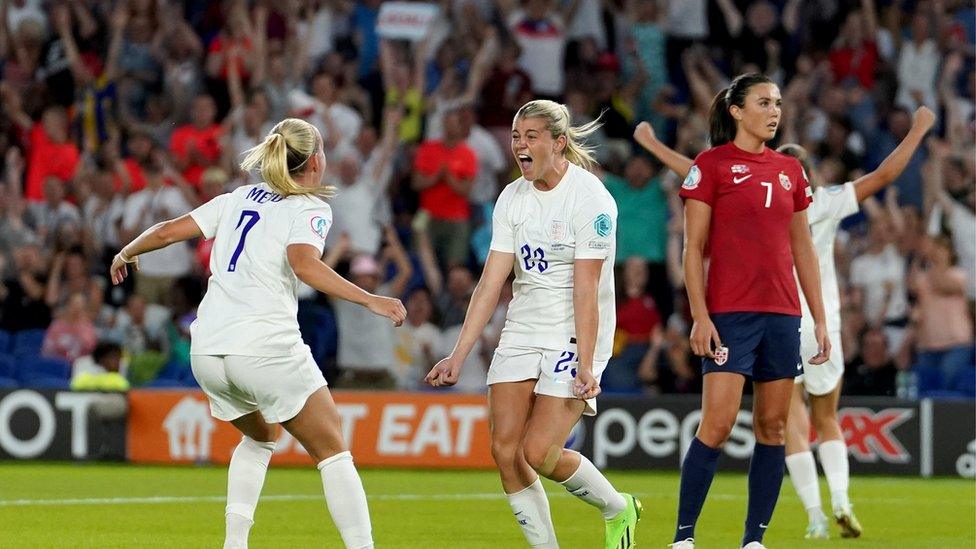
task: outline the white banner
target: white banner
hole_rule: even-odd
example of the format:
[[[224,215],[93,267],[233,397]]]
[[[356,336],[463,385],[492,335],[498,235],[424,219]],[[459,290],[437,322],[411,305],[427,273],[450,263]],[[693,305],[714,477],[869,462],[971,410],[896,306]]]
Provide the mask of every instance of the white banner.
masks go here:
[[[404,39],[418,41],[426,35],[430,26],[439,14],[439,6],[435,4],[398,2],[382,2],[377,23],[377,32],[380,37],[391,39]]]

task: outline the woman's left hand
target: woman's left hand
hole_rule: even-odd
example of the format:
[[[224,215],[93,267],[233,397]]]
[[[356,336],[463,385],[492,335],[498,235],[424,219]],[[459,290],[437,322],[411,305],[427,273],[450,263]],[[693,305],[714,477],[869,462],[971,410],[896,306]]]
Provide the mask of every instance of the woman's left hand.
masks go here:
[[[815,356],[809,359],[809,364],[814,365],[819,365],[825,363],[830,358],[831,352],[831,344],[828,336],[826,327],[820,323],[815,326],[815,338],[817,342],[819,351]]]
[[[581,400],[585,400],[596,397],[601,391],[599,384],[592,372],[592,368],[587,368],[579,367],[573,382],[573,394]]]
[[[128,274],[127,266],[132,265],[134,271],[138,271],[139,269],[138,257],[124,258],[122,252],[120,252],[114,256],[110,270],[110,276],[113,284],[118,285],[125,279]]]

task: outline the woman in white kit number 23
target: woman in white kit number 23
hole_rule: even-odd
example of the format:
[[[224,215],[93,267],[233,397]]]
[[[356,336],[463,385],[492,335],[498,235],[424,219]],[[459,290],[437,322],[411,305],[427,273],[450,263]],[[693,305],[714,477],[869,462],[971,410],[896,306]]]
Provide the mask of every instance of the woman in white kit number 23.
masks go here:
[[[587,458],[563,447],[580,415],[595,415],[600,378],[611,354],[615,323],[613,266],[617,207],[600,180],[585,169],[592,164],[591,152],[578,141],[598,128],[597,122],[573,128],[566,106],[542,99],[526,103],[515,115],[512,132],[512,151],[524,176],[505,187],[494,206],[491,248],[480,280],[472,295],[466,317],[452,353],[433,367],[425,380],[435,388],[457,383],[461,367],[494,311],[503,286],[514,269],[513,296],[499,343],[488,372],[491,450],[514,515],[531,547],[558,547],[546,496],[539,475],[561,483],[569,492],[603,513],[606,547],[632,548],[642,504],[631,495],[618,492]]]

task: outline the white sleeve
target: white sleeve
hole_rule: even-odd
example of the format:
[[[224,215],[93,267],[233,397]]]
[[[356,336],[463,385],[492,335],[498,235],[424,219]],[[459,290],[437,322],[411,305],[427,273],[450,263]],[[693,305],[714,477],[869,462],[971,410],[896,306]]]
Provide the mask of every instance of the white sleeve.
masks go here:
[[[293,220],[286,245],[297,244],[309,244],[315,246],[321,253],[324,249],[325,240],[332,225],[332,219],[331,206],[318,200],[316,204],[303,208]]]
[[[206,239],[214,238],[224,206],[230,194],[225,192],[193,210],[189,214],[198,226]]]
[[[617,218],[617,207],[611,196],[607,193],[600,195],[592,195],[583,199],[579,204],[573,218],[572,222],[575,239],[575,259],[605,259],[610,256],[615,238]]]
[[[514,228],[509,215],[509,202],[513,193],[509,190],[513,187],[507,187],[500,195],[495,204],[492,215],[492,233],[490,247],[491,250],[508,253],[515,253]]]
[[[828,219],[839,221],[858,212],[859,208],[854,183],[848,182],[844,184],[818,188],[815,192],[813,202],[807,210],[809,223]]]

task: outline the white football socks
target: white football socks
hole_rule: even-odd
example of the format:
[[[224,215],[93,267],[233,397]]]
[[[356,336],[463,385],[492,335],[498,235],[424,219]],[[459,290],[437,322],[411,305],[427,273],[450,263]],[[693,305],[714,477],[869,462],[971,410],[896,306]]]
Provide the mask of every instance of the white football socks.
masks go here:
[[[818,450],[820,460],[831,494],[832,508],[835,512],[839,510],[846,510],[850,508],[850,504],[848,492],[849,484],[849,472],[848,451],[844,440],[830,440],[820,444]]]
[[[371,532],[371,525],[365,492],[349,451],[345,451],[319,462],[317,466],[321,474],[328,509],[347,549],[373,549],[373,542]]]
[[[276,445],[276,442],[258,442],[245,435],[232,454],[228,471],[227,505],[225,511],[226,524],[225,549],[245,549],[247,545],[250,527],[253,523],[254,513],[264,482],[268,466]]]
[[[552,522],[548,498],[540,480],[538,477],[532,484],[518,492],[507,495],[511,509],[528,542],[531,547],[547,549],[558,549],[558,545]]]
[[[616,491],[607,478],[584,456],[580,455],[580,465],[574,474],[561,483],[570,493],[585,502],[598,508],[607,521],[626,509],[627,503],[624,497]]]
[[[821,521],[827,519],[823,512],[816,466],[812,452],[808,450],[786,456],[785,461],[793,485],[807,513],[810,522]]]

